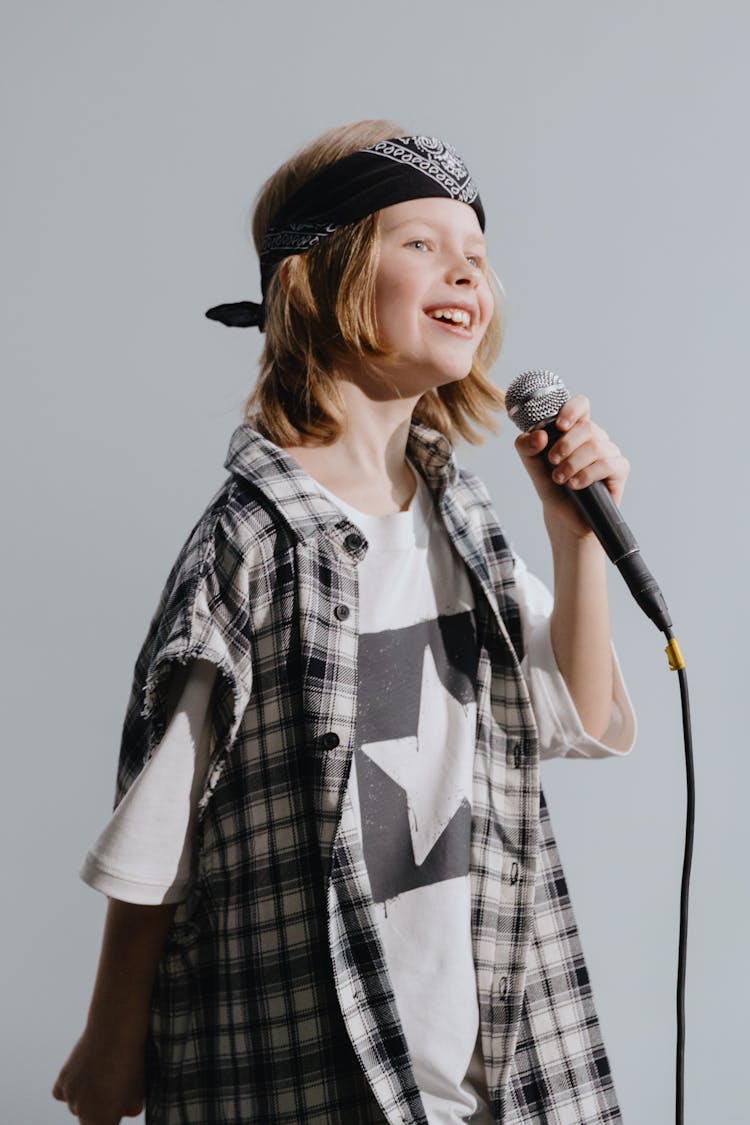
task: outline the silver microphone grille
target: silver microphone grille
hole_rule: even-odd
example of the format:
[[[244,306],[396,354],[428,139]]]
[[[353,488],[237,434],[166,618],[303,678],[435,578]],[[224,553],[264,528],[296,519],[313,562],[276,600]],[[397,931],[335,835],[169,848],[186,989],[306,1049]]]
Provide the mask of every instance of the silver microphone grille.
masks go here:
[[[545,371],[529,371],[518,375],[510,384],[505,394],[505,404],[508,415],[520,430],[527,432],[554,419],[564,404],[571,396],[569,391],[553,372]]]

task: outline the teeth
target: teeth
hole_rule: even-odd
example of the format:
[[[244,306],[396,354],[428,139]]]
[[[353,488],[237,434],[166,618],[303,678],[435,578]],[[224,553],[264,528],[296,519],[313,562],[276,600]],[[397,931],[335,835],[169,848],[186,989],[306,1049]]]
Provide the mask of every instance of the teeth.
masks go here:
[[[448,308],[444,309],[438,309],[431,311],[428,315],[437,319],[445,319],[462,325],[468,328],[471,322],[471,317],[469,311],[453,308]]]

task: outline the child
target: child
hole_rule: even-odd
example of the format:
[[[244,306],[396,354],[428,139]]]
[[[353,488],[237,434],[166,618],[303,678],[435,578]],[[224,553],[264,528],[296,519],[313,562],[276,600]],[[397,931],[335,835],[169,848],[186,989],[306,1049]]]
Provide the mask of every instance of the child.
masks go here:
[[[546,434],[522,435],[515,444],[540,496],[554,560],[554,600],[511,551],[481,480],[457,465],[452,440],[482,441],[471,423],[490,430],[504,397],[486,375],[500,348],[500,324],[484,241],[484,212],[476,189],[456,151],[434,138],[407,135],[392,122],[368,121],[326,133],[289,160],[263,185],[252,228],[260,256],[263,300],[208,310],[225,323],[258,325],[267,334],[260,373],[224,464],[230,474],[192,531],[170,574],[138,659],[123,731],[115,813],[87,858],[82,876],[111,897],[88,1023],[52,1091],[86,1125],[111,1125],[145,1107],[151,1125],[293,1123],[615,1122],[621,1119],[567,891],[539,780],[539,757],[597,758],[630,751],[635,723],[610,643],[603,552],[559,487],[603,479],[618,502],[629,467],[578,396],[562,407],[554,482],[540,462]]]

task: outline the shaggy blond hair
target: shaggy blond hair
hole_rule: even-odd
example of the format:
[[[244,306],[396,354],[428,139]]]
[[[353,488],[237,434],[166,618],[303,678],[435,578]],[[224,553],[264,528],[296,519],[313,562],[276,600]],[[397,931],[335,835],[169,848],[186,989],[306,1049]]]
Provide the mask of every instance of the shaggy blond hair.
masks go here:
[[[265,340],[257,382],[244,404],[244,420],[279,447],[328,445],[336,440],[346,425],[346,411],[336,376],[337,365],[396,356],[378,340],[375,301],[375,281],[379,252],[379,216],[377,212],[333,232],[305,252],[282,260],[272,277],[265,296]],[[487,277],[495,299],[495,312],[475,354],[470,372],[463,380],[430,390],[419,398],[411,417],[441,431],[452,443],[458,435],[473,444],[483,444],[485,437],[471,428],[471,423],[497,434],[499,426],[489,412],[503,410],[504,394],[487,377],[500,349],[502,338],[499,293],[488,268]],[[263,184],[256,197],[252,218],[252,235],[258,255],[268,226],[283,203],[303,184],[324,167],[356,151],[408,131],[390,120],[364,120],[348,126],[330,129],[293,155]]]

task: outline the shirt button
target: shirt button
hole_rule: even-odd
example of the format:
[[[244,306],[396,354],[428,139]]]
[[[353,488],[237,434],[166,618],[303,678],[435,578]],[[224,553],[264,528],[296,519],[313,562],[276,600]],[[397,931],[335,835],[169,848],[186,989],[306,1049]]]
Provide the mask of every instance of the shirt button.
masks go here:
[[[339,745],[340,741],[339,737],[334,731],[329,731],[322,736],[321,741],[323,748],[328,750],[333,749]]]
[[[350,615],[350,611],[348,606],[344,604],[340,604],[335,607],[334,612],[335,615],[338,620],[343,621],[347,619]]]
[[[499,999],[504,999],[507,993],[508,981],[508,977],[504,975],[505,976],[500,977],[497,983],[497,994]]]
[[[519,867],[517,862],[513,861],[511,865],[510,874],[510,884],[513,885],[518,881],[519,873]]]
[[[515,742],[512,748],[513,754],[514,768],[518,769],[520,767],[522,756],[522,746],[520,742]]]
[[[349,532],[344,539],[344,545],[347,550],[353,552],[357,551],[362,546],[363,542],[362,536],[355,532]]]

